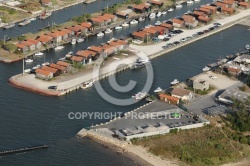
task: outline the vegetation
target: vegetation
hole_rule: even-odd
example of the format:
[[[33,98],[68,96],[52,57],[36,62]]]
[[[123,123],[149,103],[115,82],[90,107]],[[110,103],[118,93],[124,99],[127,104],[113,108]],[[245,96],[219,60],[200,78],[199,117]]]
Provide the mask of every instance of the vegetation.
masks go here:
[[[111,7],[108,7],[103,10],[103,13],[106,13],[113,14],[117,12],[118,8],[122,7],[122,4],[115,4]]]
[[[16,44],[8,43],[4,46],[9,52],[13,53],[17,48],[15,45]]]
[[[127,0],[123,3],[126,4],[141,4],[142,2],[142,0]]]
[[[240,90],[244,92],[247,90],[247,86],[245,85],[243,85],[239,87]]]
[[[72,20],[78,23],[81,23],[87,21],[89,19],[91,19],[91,14],[86,13],[88,14],[84,14],[81,16],[76,16],[72,18]]]

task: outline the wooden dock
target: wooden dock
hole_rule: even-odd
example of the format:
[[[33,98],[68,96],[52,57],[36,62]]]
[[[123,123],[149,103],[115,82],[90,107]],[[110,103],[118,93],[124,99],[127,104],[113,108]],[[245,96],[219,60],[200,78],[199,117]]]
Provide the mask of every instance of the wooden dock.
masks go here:
[[[35,150],[40,149],[48,148],[48,146],[46,143],[45,145],[31,146],[33,147],[22,148],[14,149],[2,151],[1,150],[0,155],[5,155],[13,153],[18,153],[22,152]]]

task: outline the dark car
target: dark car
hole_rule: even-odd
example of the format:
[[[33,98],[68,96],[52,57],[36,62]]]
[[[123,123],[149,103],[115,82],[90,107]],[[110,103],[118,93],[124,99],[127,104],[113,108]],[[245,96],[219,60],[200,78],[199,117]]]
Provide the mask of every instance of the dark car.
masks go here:
[[[56,90],[57,88],[57,86],[49,86],[48,89]]]
[[[204,34],[204,32],[199,32],[196,34],[200,35]]]
[[[179,44],[181,43],[179,41],[176,41],[172,43],[176,45]]]
[[[174,30],[173,32],[177,34],[183,33],[183,31],[181,30]]]
[[[209,30],[205,30],[202,32],[207,33],[209,32]]]
[[[209,30],[211,31],[215,29],[214,27],[210,27]]]

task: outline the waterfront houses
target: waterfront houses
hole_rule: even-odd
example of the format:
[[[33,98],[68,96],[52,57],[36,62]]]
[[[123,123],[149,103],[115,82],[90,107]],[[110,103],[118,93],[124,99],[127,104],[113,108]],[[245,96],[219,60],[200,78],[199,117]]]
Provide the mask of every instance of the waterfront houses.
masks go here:
[[[55,77],[59,75],[60,75],[60,71],[58,69],[47,66],[44,66],[40,69],[51,72],[53,75],[53,77]]]
[[[35,71],[36,75],[36,77],[44,80],[48,80],[52,78],[53,78],[53,73],[49,71],[40,69],[36,69]]]
[[[23,53],[29,52],[28,51],[28,47],[22,44],[18,43],[16,45],[18,51],[22,52]]]
[[[183,15],[182,18],[184,19],[184,23],[186,27],[191,28],[193,28],[197,26],[198,25],[198,21],[195,19],[196,18],[190,15]]]
[[[172,91],[171,92],[171,96],[176,97],[184,101],[188,101],[192,99],[194,96],[193,92],[190,91],[186,89],[174,87]]]
[[[51,63],[49,66],[52,68],[58,69],[59,73],[59,74],[63,74],[67,73],[66,67],[64,66],[58,65],[54,63]]]
[[[175,27],[180,28],[184,26],[184,21],[177,18],[173,18],[175,19],[172,19],[173,25]]]
[[[165,94],[161,93],[160,95],[159,93],[159,97],[160,101],[161,101],[171,104],[178,105],[179,103],[180,98],[179,100],[179,98],[175,97]]]
[[[239,4],[238,4],[240,8],[246,9],[249,8],[249,3],[247,2],[239,2]]]

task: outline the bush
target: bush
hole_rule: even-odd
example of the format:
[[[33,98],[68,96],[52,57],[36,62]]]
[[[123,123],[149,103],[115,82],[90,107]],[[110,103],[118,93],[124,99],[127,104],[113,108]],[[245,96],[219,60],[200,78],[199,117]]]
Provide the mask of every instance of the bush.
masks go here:
[[[244,144],[248,144],[248,139],[244,136],[242,136],[239,141],[240,141],[240,143]]]
[[[178,132],[178,128],[174,128],[176,129],[170,129],[170,133],[172,133],[176,134]]]
[[[5,47],[9,52],[13,53],[17,48],[14,44],[10,43],[7,43],[5,46]]]

